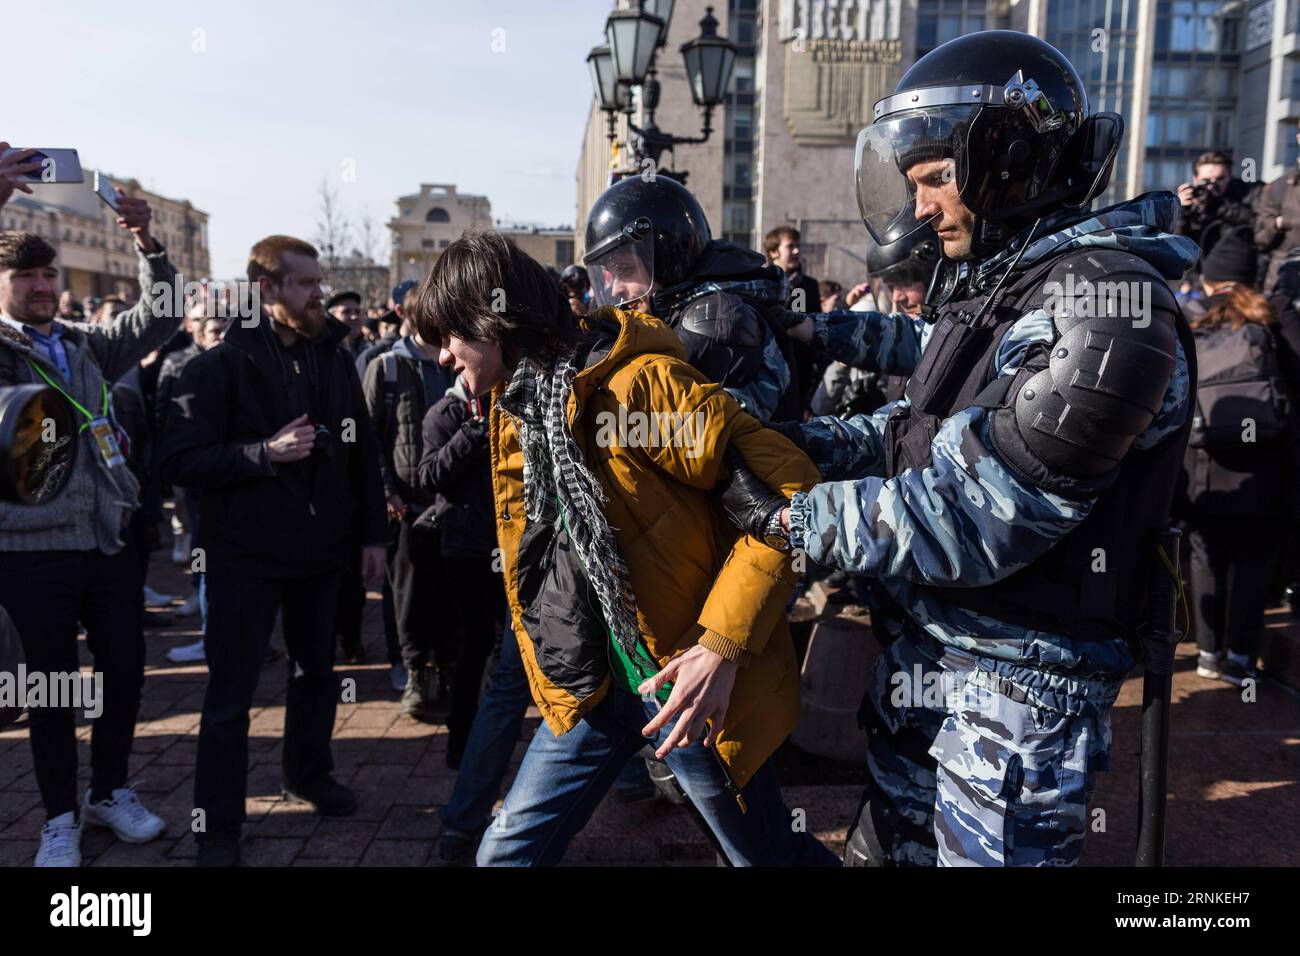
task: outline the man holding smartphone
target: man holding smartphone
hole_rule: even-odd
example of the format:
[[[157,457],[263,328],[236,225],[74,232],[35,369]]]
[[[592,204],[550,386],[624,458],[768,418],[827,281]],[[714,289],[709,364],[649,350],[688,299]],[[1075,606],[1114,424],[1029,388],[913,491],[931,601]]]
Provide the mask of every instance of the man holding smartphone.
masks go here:
[[[70,707],[34,707],[29,709],[34,770],[47,816],[35,862],[37,866],[79,866],[82,823],[108,827],[126,842],[146,842],[162,834],[164,821],[144,808],[126,780],[143,680],[144,646],[140,597],[143,585],[131,537],[123,532],[139,502],[139,486],[127,465],[122,431],[114,414],[110,385],[173,335],[182,316],[169,314],[168,302],[153,298],[155,282],[170,288],[176,272],[149,230],[151,214],[147,202],[118,195],[118,225],[132,233],[139,260],[140,302],[106,323],[90,324],[56,320],[59,272],[54,248],[36,233],[0,231],[0,386],[44,384],[62,393],[77,412],[79,453],[66,491],[51,502],[27,507],[0,504],[0,601],[20,635],[29,672],[75,674],[79,669],[78,628],[84,626],[96,673],[103,676],[103,709],[93,724],[90,788],[78,802],[75,710]],[[42,168],[32,149],[5,155],[9,144],[0,142],[0,208],[16,190],[31,193],[25,178]]]
[[[345,816],[357,809],[355,794],[334,780],[330,743],[340,688],[332,667],[336,598],[346,566],[358,567],[370,586],[378,586],[384,575],[387,532],[379,455],[352,359],[340,346],[349,329],[325,312],[317,250],[290,236],[271,236],[252,247],[248,267],[249,282],[258,283],[262,312],[232,323],[221,343],[193,358],[183,369],[169,416],[162,455],[164,479],[202,494],[203,519],[196,542],[203,557],[208,608],[205,650],[210,675],[200,725],[194,805],[204,813],[197,835],[200,866],[237,866],[247,787],[249,712],[277,613],[282,613],[289,672],[284,731],[283,777],[285,797],[309,804],[321,815]]]

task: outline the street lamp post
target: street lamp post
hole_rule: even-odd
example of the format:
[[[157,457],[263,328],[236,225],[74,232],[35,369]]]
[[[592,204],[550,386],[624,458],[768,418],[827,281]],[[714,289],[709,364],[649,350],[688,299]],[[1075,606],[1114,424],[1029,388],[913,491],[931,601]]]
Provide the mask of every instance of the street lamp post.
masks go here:
[[[587,56],[597,102],[607,118],[607,135],[611,142],[615,139],[615,115],[620,109],[627,114],[629,131],[634,135],[630,144],[638,162],[648,157],[657,167],[662,153],[679,145],[703,144],[712,136],[712,110],[724,102],[737,54],[736,44],[717,34],[718,23],[710,6],[700,23],[701,34],[680,47],[693,100],[702,111],[701,135],[684,138],[658,129],[654,116],[661,92],[655,65],[657,50],[665,46],[675,0],[639,0],[637,8],[611,12],[606,24],[607,45],[594,48]],[[644,126],[632,122],[631,87],[640,87]],[[684,182],[686,172],[673,174]]]

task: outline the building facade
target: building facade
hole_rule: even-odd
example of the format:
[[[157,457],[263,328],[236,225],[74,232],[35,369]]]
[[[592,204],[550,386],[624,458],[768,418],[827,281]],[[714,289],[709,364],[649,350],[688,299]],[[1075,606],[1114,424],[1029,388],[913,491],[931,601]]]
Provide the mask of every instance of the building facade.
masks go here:
[[[57,250],[63,286],[77,297],[119,295],[133,300],[138,294],[138,264],[130,234],[116,225],[116,214],[93,193],[94,170],[86,169],[83,184],[32,184],[33,194],[16,193],[0,211],[0,228],[33,231],[48,240]],[[145,189],[135,179],[126,180],[102,173],[133,197],[148,200],[152,211],[151,232],[164,247],[184,281],[200,281],[210,276],[207,214],[195,208],[188,200],[171,199]]]
[[[575,261],[574,229],[570,226],[548,227],[530,224],[514,224],[497,222],[495,229],[516,243],[520,249],[544,266],[560,271]]]
[[[467,230],[486,229],[493,227],[490,202],[486,196],[459,193],[455,184],[421,184],[419,192],[397,199],[398,214],[387,223],[391,234],[390,281],[393,286],[409,280],[417,281],[423,277],[443,251]]]

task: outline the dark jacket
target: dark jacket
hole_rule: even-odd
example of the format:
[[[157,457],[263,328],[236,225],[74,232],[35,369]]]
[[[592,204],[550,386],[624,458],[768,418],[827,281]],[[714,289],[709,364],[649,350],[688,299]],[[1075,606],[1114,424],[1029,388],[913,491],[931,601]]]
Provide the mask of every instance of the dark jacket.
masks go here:
[[[1260,183],[1249,183],[1233,178],[1223,196],[1208,196],[1202,206],[1180,206],[1180,216],[1174,232],[1192,239],[1207,253],[1226,231],[1236,231],[1249,244],[1256,225],[1255,209],[1262,187]]]
[[[420,487],[419,469],[423,446],[421,424],[427,410],[441,398],[453,383],[450,371],[422,355],[410,336],[400,340],[370,363],[363,378],[363,391],[370,420],[379,446],[385,496],[399,495],[412,510],[412,519],[434,502],[433,495]]]
[[[650,310],[676,332],[686,351],[687,361],[707,378],[723,386],[751,414],[763,421],[799,420],[802,416],[800,384],[796,381],[791,340],[786,333],[789,315],[785,307],[788,284],[780,270],[758,253],[721,240],[714,240],[704,248],[685,283],[654,293]]]
[[[359,379],[364,379],[365,373],[370,363],[393,347],[400,339],[396,336],[387,336],[360,349],[354,360],[355,368]]]
[[[247,577],[307,577],[341,568],[362,545],[383,545],[388,537],[377,447],[355,371],[347,355],[336,346],[346,333],[345,325],[327,316],[325,333],[315,341],[285,350],[264,313],[253,327],[235,321],[220,344],[189,361],[182,372],[169,416],[162,457],[164,478],[181,487],[199,489],[203,495],[204,516],[197,545],[205,550],[207,571]],[[310,457],[300,462],[273,464],[264,443],[305,410],[313,423],[330,431]]]
[[[442,552],[445,557],[491,555],[497,546],[488,445],[488,417],[490,413],[490,399],[482,398],[478,417],[473,414],[470,397],[459,380],[445,396],[428,410],[423,419],[423,454],[419,463],[419,481],[426,494],[436,495],[440,518]]]
[[[161,438],[165,428],[167,416],[170,411],[175,390],[180,378],[181,372],[188,361],[200,354],[197,344],[191,344],[170,354],[161,360],[156,385],[156,394],[153,419],[155,435]]]
[[[1263,288],[1267,292],[1271,292],[1277,279],[1279,267],[1289,251],[1300,244],[1300,167],[1264,187],[1257,200],[1254,230],[1254,239],[1259,251],[1268,254],[1268,266]],[[1282,228],[1278,229],[1276,221],[1280,215],[1283,221]]]
[[[1184,457],[1182,483],[1175,511],[1194,525],[1202,518],[1219,516],[1264,517],[1283,520],[1300,518],[1300,425],[1294,402],[1300,394],[1300,317],[1290,307],[1281,312],[1279,325],[1269,327],[1255,324],[1243,326],[1244,334],[1269,340],[1265,343],[1276,355],[1278,372],[1292,404],[1286,431],[1276,439],[1232,447],[1205,448],[1188,445]],[[1223,299],[1224,293],[1206,300],[1211,307]],[[1275,313],[1283,303],[1274,299]],[[1208,333],[1196,331],[1197,340]]]

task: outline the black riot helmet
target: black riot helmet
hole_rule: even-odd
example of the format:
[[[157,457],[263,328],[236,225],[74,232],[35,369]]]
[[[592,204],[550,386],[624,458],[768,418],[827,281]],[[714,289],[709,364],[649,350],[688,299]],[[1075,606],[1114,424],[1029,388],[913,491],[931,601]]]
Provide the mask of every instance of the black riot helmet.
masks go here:
[[[651,177],[632,176],[615,183],[600,196],[592,208],[586,224],[584,261],[588,270],[594,299],[597,305],[620,305],[635,301],[649,292],[652,284],[659,288],[668,288],[686,280],[704,248],[712,239],[709,224],[697,200],[683,185],[662,174]]]
[[[978,256],[998,249],[1010,235],[1038,217],[1063,208],[1084,208],[1105,188],[1123,131],[1122,118],[1109,112],[1089,117],[1086,93],[1078,73],[1062,53],[1038,37],[1015,31],[986,31],[955,38],[918,60],[902,77],[894,93],[875,104],[873,122],[859,134],[855,163],[859,208],[873,239],[885,246],[897,241],[924,224],[916,219],[916,179],[942,189],[942,183],[954,182],[961,202],[975,214],[973,249]]]

